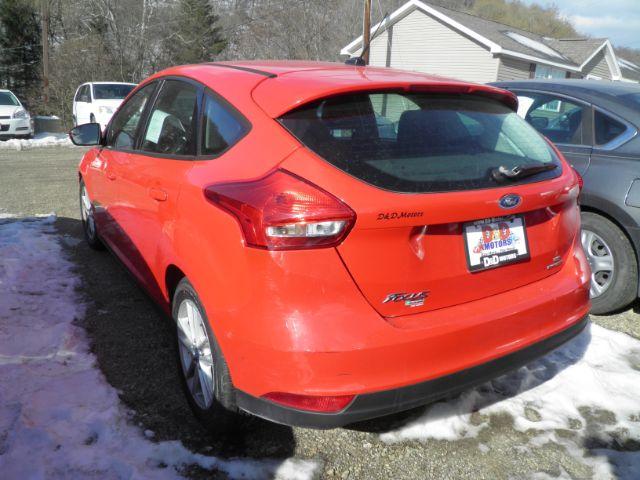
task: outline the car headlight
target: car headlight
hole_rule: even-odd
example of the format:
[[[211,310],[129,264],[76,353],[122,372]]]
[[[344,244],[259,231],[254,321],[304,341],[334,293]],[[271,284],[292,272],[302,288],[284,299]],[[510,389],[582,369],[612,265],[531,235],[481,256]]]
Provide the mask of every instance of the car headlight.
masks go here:
[[[19,109],[13,113],[13,118],[16,119],[24,119],[29,117],[29,115],[27,111],[23,109]]]
[[[106,114],[111,114],[113,113],[113,109],[111,107],[105,106],[100,106],[98,110],[100,114],[101,113]]]

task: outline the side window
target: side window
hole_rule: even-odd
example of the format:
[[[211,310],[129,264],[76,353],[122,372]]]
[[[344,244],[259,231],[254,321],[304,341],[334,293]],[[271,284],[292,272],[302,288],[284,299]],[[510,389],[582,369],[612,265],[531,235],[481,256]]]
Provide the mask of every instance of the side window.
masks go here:
[[[142,114],[157,84],[153,83],[144,87],[133,95],[122,107],[112,119],[107,136],[106,144],[111,147],[124,150],[132,150],[134,146],[135,142],[136,131]]]
[[[148,152],[176,155],[185,155],[192,156],[196,154],[197,122],[197,106],[198,88],[189,83],[176,80],[165,81],[149,116],[148,125],[144,134],[141,149]]]
[[[84,85],[79,89],[77,97],[77,101],[86,103],[90,102],[89,89],[89,85]]]
[[[81,95],[82,97],[82,92],[84,87],[80,86],[77,91],[74,99],[76,102],[80,101]]]
[[[223,152],[233,145],[247,133],[248,127],[246,123],[242,121],[240,116],[211,95],[206,94],[205,97],[203,117],[203,132],[201,150],[201,155],[217,155]]]
[[[595,141],[597,145],[603,145],[613,140],[626,131],[626,126],[620,122],[597,110],[595,110],[594,119]]]
[[[589,139],[583,138],[583,125],[590,113],[590,107],[569,101],[562,97],[540,94],[527,94],[527,99],[532,98],[532,103],[525,115],[525,120],[541,133],[555,143],[579,145],[586,145]]]

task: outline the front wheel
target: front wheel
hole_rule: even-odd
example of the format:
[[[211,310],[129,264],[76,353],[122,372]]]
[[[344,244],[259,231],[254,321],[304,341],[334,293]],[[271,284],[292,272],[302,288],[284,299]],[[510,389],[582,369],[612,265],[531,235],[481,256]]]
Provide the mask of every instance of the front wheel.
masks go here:
[[[211,329],[204,309],[195,290],[185,277],[178,285],[173,298],[172,307],[172,315],[176,325],[176,333],[178,348],[178,361],[183,387],[188,401],[195,414],[204,425],[219,433],[224,433],[237,426],[241,418],[235,403],[235,394],[228,367]]]
[[[99,238],[94,213],[94,208],[87,191],[84,181],[81,178],[79,186],[79,199],[82,224],[84,236],[87,243],[92,249],[99,250],[104,249],[104,246]]]
[[[634,301],[638,292],[638,266],[636,256],[630,241],[619,227],[603,216],[590,212],[583,212],[581,216],[582,226],[581,239],[584,250],[592,271],[590,292],[592,301],[592,314],[605,314],[624,308]]]

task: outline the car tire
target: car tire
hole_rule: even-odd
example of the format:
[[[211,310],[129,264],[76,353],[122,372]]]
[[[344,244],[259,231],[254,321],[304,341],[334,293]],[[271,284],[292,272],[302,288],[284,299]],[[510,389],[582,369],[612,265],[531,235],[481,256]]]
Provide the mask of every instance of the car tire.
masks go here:
[[[95,212],[93,205],[88,195],[84,181],[81,178],[79,185],[79,202],[83,233],[86,241],[90,248],[97,250],[103,250],[104,246],[99,236],[97,226],[95,222],[94,212]]]
[[[638,266],[635,252],[629,240],[623,231],[607,218],[592,212],[583,212],[581,216],[582,226],[582,244],[592,269],[591,282],[592,308],[591,313],[598,315],[610,313],[620,310],[626,307],[636,299],[638,292]],[[598,294],[599,288],[604,290]],[[609,271],[609,263],[612,267]]]
[[[210,326],[206,313],[195,290],[187,278],[183,278],[176,288],[172,303],[172,315],[176,328],[177,352],[177,364],[183,390],[190,406],[195,415],[205,427],[216,433],[225,433],[238,428],[243,424],[243,417],[238,410],[235,400],[235,392],[227,364]],[[206,371],[210,372],[211,381]],[[207,386],[212,389],[206,392]]]

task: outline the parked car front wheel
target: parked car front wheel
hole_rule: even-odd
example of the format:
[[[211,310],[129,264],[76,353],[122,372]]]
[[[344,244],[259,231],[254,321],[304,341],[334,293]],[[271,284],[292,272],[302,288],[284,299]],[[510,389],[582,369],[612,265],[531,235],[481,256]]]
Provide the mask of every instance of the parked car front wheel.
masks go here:
[[[81,217],[84,236],[87,243],[92,249],[99,250],[105,249],[98,235],[94,214],[94,208],[86,188],[84,181],[81,178],[79,186],[79,200]]]
[[[636,256],[631,244],[623,231],[612,222],[603,216],[590,212],[583,212],[581,216],[582,226],[581,241],[592,271],[591,282],[592,313],[597,314],[609,313],[624,308],[636,299],[638,288],[638,272]]]

